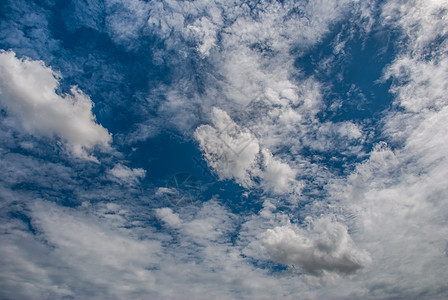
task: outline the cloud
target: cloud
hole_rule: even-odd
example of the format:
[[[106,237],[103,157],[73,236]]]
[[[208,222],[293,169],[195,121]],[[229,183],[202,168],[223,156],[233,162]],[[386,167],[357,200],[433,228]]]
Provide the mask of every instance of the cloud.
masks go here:
[[[395,60],[393,64],[388,68],[382,79],[394,79],[398,82],[393,86],[391,91],[396,95],[395,102],[408,112],[413,113],[424,113],[429,110],[439,110],[443,108],[447,105],[447,101],[445,95],[446,88],[445,83],[448,78],[448,74],[446,70],[448,66],[448,57],[445,55],[440,56],[436,55],[429,61],[422,60],[422,57],[414,57],[410,54],[404,54]],[[400,84],[405,82],[407,84]],[[448,45],[444,48],[448,48]]]
[[[262,180],[262,185],[267,191],[271,191],[275,194],[296,193],[299,193],[302,186],[302,184],[296,181],[297,170],[292,169],[289,165],[273,157],[272,152],[271,154],[268,150],[262,149],[263,163],[263,168],[264,172],[261,173],[260,176]]]
[[[216,36],[217,34],[216,24],[215,26],[207,17],[202,17],[201,19],[197,20],[191,25],[190,24],[187,28],[191,30],[191,34],[194,38],[199,40],[198,51],[204,56],[208,56],[212,47],[216,46],[217,38]]]
[[[212,114],[213,127],[209,125],[202,125],[195,130],[195,138],[197,139],[207,161],[208,165],[214,169],[220,179],[234,179],[243,186],[248,187],[252,185],[251,172],[256,166],[256,157],[259,151],[259,145],[254,135],[248,130],[239,126],[228,116],[226,112],[218,108],[214,108]]]
[[[346,227],[341,224],[332,222],[327,219],[320,219],[313,224],[313,229],[307,232],[291,226],[277,227],[266,231],[262,238],[262,242],[267,251],[272,258],[279,263],[292,265],[300,270],[297,272],[303,272],[315,275],[320,275],[323,271],[332,272],[337,272],[343,274],[350,274],[355,272],[365,266],[370,260],[370,256],[366,253],[355,248],[353,242],[348,234]]]
[[[82,288],[85,296],[90,297],[94,295],[113,295],[117,296],[126,294],[129,288],[142,291],[142,283],[149,287],[154,285],[154,278],[149,269],[158,261],[154,255],[160,248],[159,242],[152,240],[141,241],[128,230],[113,228],[106,222],[86,212],[61,207],[45,201],[36,201],[32,207],[32,225],[39,234],[39,238],[34,237],[16,228],[9,228],[16,235],[11,238],[3,234],[1,250],[3,256],[13,257],[13,263],[3,262],[9,272],[3,275],[9,284],[5,284],[2,279],[3,290],[2,295],[14,295],[12,289],[19,283],[27,285],[19,293],[24,297],[31,297],[35,295],[49,294],[53,297],[70,296],[79,296],[77,289]],[[101,286],[108,286],[107,292],[101,290]],[[11,255],[10,251],[16,251],[16,255]],[[20,244],[28,246],[21,249]]]
[[[158,218],[160,219],[168,225],[172,227],[177,227],[181,225],[181,221],[178,215],[178,214],[173,213],[172,209],[166,207],[164,208],[158,209],[155,211]]]
[[[205,202],[195,214],[189,215],[187,220],[183,223],[182,233],[189,237],[192,241],[208,246],[211,241],[215,241],[220,243],[227,242],[235,229],[237,217],[229,211],[213,198],[212,200]]]
[[[144,295],[155,298],[174,299],[183,298],[206,299],[211,296],[234,298],[234,292],[244,295],[248,293],[257,298],[272,296],[281,291],[264,271],[255,268],[246,262],[239,254],[238,248],[233,248],[230,242],[231,234],[234,230],[237,218],[216,201],[212,200],[192,210],[182,210],[176,213],[168,208],[157,209],[156,215],[165,221],[164,226],[170,227],[171,234],[160,230],[156,233],[153,227],[145,222],[138,224],[132,224],[132,214],[122,213],[123,209],[132,207],[119,204],[107,203],[69,208],[45,201],[36,201],[24,211],[29,217],[29,223],[35,231],[35,236],[27,230],[25,224],[16,218],[0,224],[3,232],[0,236],[0,260],[5,271],[0,274],[1,296],[19,295],[26,298],[38,294],[45,294],[55,298],[66,296],[91,298],[98,297],[113,297],[124,298],[130,295]],[[263,293],[253,292],[254,287],[267,288]],[[119,215],[125,223],[119,221],[111,215]]]
[[[447,276],[447,260],[444,254],[447,230],[446,226],[448,191],[446,184],[448,161],[446,153],[447,138],[448,106],[445,95],[448,91],[444,82],[447,77],[447,43],[439,34],[445,34],[446,20],[441,13],[448,8],[445,1],[424,1],[398,2],[390,1],[383,6],[382,17],[384,22],[399,29],[408,45],[402,48],[396,59],[384,71],[384,77],[393,80],[391,91],[395,97],[394,106],[384,115],[383,138],[388,141],[378,143],[369,154],[368,159],[357,165],[355,171],[343,181],[333,181],[328,189],[332,198],[338,200],[336,205],[353,213],[348,219],[341,213],[339,218],[350,224],[351,236],[358,246],[370,251],[376,267],[368,267],[363,275],[357,278],[352,290],[357,290],[359,286],[365,286],[372,294],[402,297],[418,297],[423,294],[429,298],[447,294],[442,278]]]
[[[117,102],[128,105],[127,88],[143,109],[134,134],[121,133],[123,143],[142,143],[167,129],[179,131],[189,143],[194,136],[205,159],[220,179],[233,180],[245,188],[245,197],[237,200],[235,212],[224,205],[232,199],[215,197],[210,201],[195,200],[194,205],[178,205],[174,198],[183,196],[181,189],[149,186],[134,188],[145,175],[145,169],[132,168],[112,157],[108,170],[76,160],[64,164],[47,161],[45,149],[33,149],[37,141],[16,136],[17,129],[37,137],[58,137],[75,156],[87,157],[94,148],[111,144],[108,132],[94,121],[90,99],[78,90],[64,96],[57,93],[59,77],[41,62],[16,59],[12,53],[1,53],[1,72],[1,102],[8,116],[0,122],[0,194],[7,204],[0,211],[0,264],[0,295],[7,298],[51,297],[118,298],[227,298],[231,299],[316,298],[438,298],[446,296],[447,179],[448,162],[446,154],[448,113],[445,88],[447,79],[446,6],[445,1],[295,1],[246,3],[241,1],[106,1],[102,4],[91,0],[72,4],[65,9],[75,13],[64,22],[70,31],[82,26],[108,34],[118,47],[107,53],[107,59],[94,62],[80,58],[88,51],[96,60],[96,48],[59,49],[65,45],[54,40],[58,32],[47,22],[60,12],[52,6],[39,10],[40,4],[11,1],[7,8],[31,8],[2,24],[4,40],[25,50],[55,67],[64,66],[71,76],[63,76],[80,84],[86,67],[94,70],[92,82],[121,82],[115,96],[102,102],[100,111],[115,111]],[[327,113],[348,99],[332,99],[330,84],[297,68],[297,58],[309,56],[320,67],[335,64],[357,47],[352,27],[360,26],[365,40],[378,33],[377,22],[403,33],[396,43],[396,57],[385,67],[383,81],[391,79],[394,100],[379,123],[371,125],[382,140],[369,151],[367,122],[329,119]],[[120,64],[113,65],[108,61],[118,50],[124,62],[134,61],[130,77],[144,75],[138,85],[151,86],[135,98],[134,85]],[[328,49],[338,53],[334,60],[309,51],[329,45],[318,45],[333,29],[342,31]],[[166,86],[146,82],[154,70],[145,64],[150,60],[162,67]],[[328,160],[344,163],[334,173]],[[85,91],[109,90],[91,83]],[[26,83],[11,88],[13,75]],[[96,129],[80,135],[79,126]],[[364,101],[371,101],[368,89],[363,91]],[[47,123],[37,117],[35,104]],[[207,193],[222,193],[212,187]],[[229,187],[219,182],[212,186]],[[43,104],[38,99],[51,99]]]
[[[440,278],[446,276],[447,259],[443,252],[447,234],[445,220],[448,213],[446,205],[448,190],[445,185],[448,163],[444,151],[446,139],[439,142],[428,137],[428,140],[422,140],[414,144],[414,139],[402,149],[393,150],[384,143],[379,144],[371,153],[368,160],[358,165],[354,173],[349,176],[347,180],[336,184],[330,195],[334,199],[339,199],[339,207],[352,212],[346,216],[339,210],[340,218],[351,225],[351,235],[358,245],[371,253],[376,267],[367,268],[365,275],[357,278],[358,284],[372,289],[376,286],[382,286],[375,291],[380,294],[415,295],[425,291],[435,290],[444,284]],[[435,123],[431,131],[425,132],[433,136],[446,135],[446,130],[437,128],[447,122],[444,115],[444,121],[438,125]],[[428,147],[424,146],[425,141],[429,143]],[[420,277],[424,273],[424,278]]]
[[[214,107],[212,115],[213,127],[209,125],[201,125],[195,132],[195,137],[198,141],[202,151],[208,164],[217,174],[221,180],[229,179],[233,179],[243,187],[250,187],[254,185],[254,179],[262,179],[258,185],[267,193],[282,194],[295,193],[299,193],[303,184],[296,180],[297,171],[292,169],[288,164],[273,156],[269,150],[260,148],[258,141],[251,131],[238,125],[228,116],[226,112]]]
[[[278,98],[274,103],[285,103],[289,100],[294,106],[303,101],[302,112],[309,110],[308,115],[319,112],[319,100],[303,87],[309,84],[311,80],[305,79],[299,88],[293,78],[297,73],[291,52],[303,54],[308,48],[318,43],[329,30],[331,24],[342,18],[352,2],[346,1],[336,3],[324,0],[321,4],[288,2],[281,4],[277,2],[260,3],[250,6],[240,1],[235,2],[217,1],[207,3],[200,1],[187,2],[171,1],[152,1],[148,26],[155,36],[159,37],[170,51],[165,51],[160,60],[176,69],[176,77],[170,87],[163,91],[165,97],[159,111],[165,120],[170,120],[169,125],[174,124],[176,129],[187,134],[192,134],[199,123],[205,123],[209,117],[213,106],[221,107],[233,118],[233,112],[238,111],[251,102],[261,98]],[[153,51],[160,54],[160,48]],[[305,95],[299,94],[303,88]]]
[[[431,44],[441,38],[442,45],[446,48],[446,35],[448,31],[446,27],[446,20],[445,16],[448,5],[445,1],[430,0],[430,1],[414,0],[411,2],[399,2],[389,1],[382,6],[381,16],[383,20],[392,26],[400,29],[405,39],[409,42],[407,50],[414,54],[423,54],[422,50],[427,49]]]
[[[131,49],[138,45],[139,39],[142,35],[147,20],[149,16],[150,5],[144,1],[134,0],[128,1],[114,0],[105,1],[105,19],[106,27],[113,41],[118,44]]]
[[[96,123],[95,117],[92,113],[93,102],[76,87],[72,87],[71,94],[59,95],[55,92],[59,86],[57,74],[41,62],[27,59],[18,59],[12,51],[8,52],[2,51],[0,55],[0,79],[1,103],[8,113],[15,118],[25,132],[40,137],[56,137],[60,139],[66,144],[69,151],[74,155],[81,158],[96,160],[86,152],[97,146],[107,149],[111,141],[111,136],[105,128]]]
[[[130,168],[121,164],[116,164],[112,169],[108,170],[109,176],[110,179],[126,185],[131,186],[138,184],[140,180],[144,178],[146,174],[146,170],[145,170],[141,168]]]

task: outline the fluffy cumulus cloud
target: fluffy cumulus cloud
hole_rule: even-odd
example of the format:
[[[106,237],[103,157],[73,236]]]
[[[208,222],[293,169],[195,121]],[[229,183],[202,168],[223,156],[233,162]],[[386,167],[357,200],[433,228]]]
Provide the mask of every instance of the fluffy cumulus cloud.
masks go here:
[[[76,87],[72,87],[70,94],[61,95],[56,92],[59,86],[58,75],[50,68],[45,66],[43,62],[17,58],[12,51],[7,52],[3,51],[0,54],[0,62],[1,74],[0,80],[1,102],[3,107],[25,132],[36,136],[60,138],[66,145],[69,151],[77,157],[96,160],[86,152],[97,146],[107,149],[111,141],[111,136],[105,128],[96,123],[95,117],[92,113],[93,102]]]
[[[448,177],[448,87],[447,1],[239,1],[92,0],[53,4],[48,1],[5,1],[0,4],[0,87],[0,198],[5,199],[0,209],[0,298],[78,298],[248,299],[447,298]],[[102,162],[97,164],[69,158],[53,146],[62,145],[72,156]],[[113,132],[116,139],[96,120],[88,93],[95,100],[97,117]]]
[[[326,219],[316,221],[313,225],[313,229],[308,232],[292,226],[287,226],[277,227],[266,231],[262,238],[262,242],[267,251],[272,258],[280,263],[292,265],[297,267],[297,272],[303,272],[313,274],[319,274],[326,271],[348,274],[352,273],[360,269],[370,261],[368,253],[357,250],[344,225],[332,222]]]

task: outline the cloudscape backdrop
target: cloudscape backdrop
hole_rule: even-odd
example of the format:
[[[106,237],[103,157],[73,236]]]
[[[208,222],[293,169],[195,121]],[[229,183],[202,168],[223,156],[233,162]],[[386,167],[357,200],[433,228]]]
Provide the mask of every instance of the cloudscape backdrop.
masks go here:
[[[226,0],[2,0],[0,4],[0,299],[431,299],[448,296],[448,0],[377,1],[373,0],[254,1]]]

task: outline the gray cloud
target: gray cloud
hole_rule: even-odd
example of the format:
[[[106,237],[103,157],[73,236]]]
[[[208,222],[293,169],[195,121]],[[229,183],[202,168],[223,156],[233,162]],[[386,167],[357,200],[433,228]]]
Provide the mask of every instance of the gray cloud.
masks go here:
[[[313,224],[313,228],[309,233],[290,226],[278,227],[266,231],[262,238],[262,243],[271,257],[278,262],[296,267],[298,272],[304,272],[315,275],[319,275],[326,271],[331,272],[336,272],[344,274],[350,274],[360,269],[370,262],[370,257],[368,253],[360,251],[355,248],[346,228],[342,224],[334,223],[327,219],[320,219]]]

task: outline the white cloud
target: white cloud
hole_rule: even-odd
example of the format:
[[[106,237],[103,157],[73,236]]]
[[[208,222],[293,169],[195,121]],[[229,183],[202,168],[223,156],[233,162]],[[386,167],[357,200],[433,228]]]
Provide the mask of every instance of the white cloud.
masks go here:
[[[134,0],[129,0],[125,1],[119,0],[110,0],[105,1],[106,17],[105,19],[107,28],[112,39],[116,43],[124,46],[128,48],[132,48],[138,44],[138,39],[141,35],[148,19],[150,7],[148,3],[144,1]]]
[[[25,298],[44,294],[56,298],[64,296],[78,296],[87,298],[112,297],[124,298],[143,295],[153,298],[175,299],[182,298],[207,299],[211,296],[234,298],[235,292],[260,299],[277,294],[280,290],[264,271],[253,267],[240,256],[238,248],[232,248],[230,242],[230,233],[234,231],[236,217],[215,201],[209,201],[192,212],[188,210],[176,213],[167,208],[157,210],[156,215],[164,220],[169,227],[175,226],[177,232],[172,235],[162,232],[154,233],[152,226],[128,228],[107,216],[112,212],[121,211],[120,205],[101,205],[100,211],[87,205],[79,208],[67,208],[45,201],[38,201],[29,207],[32,226],[38,232],[35,236],[28,232],[24,223],[13,219],[1,225],[0,260],[5,271],[0,274],[2,291],[2,295],[19,295]],[[121,214],[126,220],[130,215]]]
[[[178,214],[174,213],[173,213],[172,209],[166,207],[166,208],[157,209],[155,212],[156,212],[157,217],[167,224],[172,227],[177,227],[181,225],[181,221]]]
[[[320,219],[313,223],[313,230],[305,231],[293,226],[285,226],[267,230],[262,237],[262,242],[266,250],[273,259],[283,264],[292,265],[297,268],[299,273],[304,272],[314,275],[318,275],[325,271],[330,272],[337,272],[343,274],[349,274],[355,272],[363,267],[371,261],[368,252],[357,250],[347,231],[347,228],[341,224],[335,223],[327,219]]]
[[[159,187],[154,194],[158,197],[166,195],[172,195],[177,193],[176,189],[174,188]]]
[[[447,1],[420,1],[400,2],[390,1],[383,6],[382,18],[401,29],[408,44],[385,71],[385,78],[394,79],[391,91],[395,96],[394,108],[388,112],[384,120],[384,135],[390,146],[383,142],[378,144],[369,155],[368,159],[357,166],[355,171],[345,180],[332,182],[330,197],[338,200],[337,205],[352,212],[351,221],[352,238],[358,245],[371,253],[374,262],[363,275],[356,278],[354,284],[346,284],[348,289],[359,293],[362,286],[379,295],[418,297],[423,294],[429,298],[436,298],[446,294],[444,279],[447,275],[448,262],[444,253],[448,231],[445,220],[448,216],[447,202],[448,189],[446,185],[448,162],[446,149],[448,144],[448,103],[445,96],[448,92],[445,82],[447,78],[448,44],[440,36],[446,34],[447,20],[444,13],[448,7]]]
[[[181,32],[184,28],[184,24],[185,18],[182,10],[186,7],[189,7],[190,3],[186,3],[184,7],[180,6],[176,1],[170,3],[161,1],[154,1],[151,5],[151,13],[147,23],[150,29],[154,30],[154,33],[158,35],[163,39],[167,39],[172,35]],[[169,45],[167,42],[168,46],[173,46]]]
[[[37,238],[17,228],[8,228],[17,234],[12,238],[2,234],[1,256],[14,257],[12,263],[3,261],[4,265],[10,271],[4,275],[9,277],[8,281],[16,280],[9,285],[4,286],[7,294],[14,294],[10,289],[18,283],[23,284],[19,292],[25,298],[37,295],[49,294],[52,298],[64,296],[80,296],[77,287],[81,289],[86,297],[91,297],[95,295],[112,295],[119,297],[126,294],[131,290],[138,292],[148,291],[154,288],[155,279],[150,270],[158,261],[156,255],[160,250],[160,242],[153,240],[141,240],[129,230],[120,228],[114,228],[106,221],[94,216],[86,211],[66,208],[43,201],[37,201],[31,206],[33,226],[40,234]],[[15,255],[11,255],[11,251],[16,251]],[[20,244],[28,246],[21,248]],[[104,286],[108,287],[105,292]]]
[[[141,168],[130,168],[121,164],[116,164],[112,169],[108,170],[109,176],[110,179],[130,186],[138,184],[140,180],[144,178],[146,174],[146,170],[145,170]]]
[[[166,207],[155,210],[156,217],[165,223],[168,227],[176,228],[182,235],[185,243],[195,242],[208,247],[210,241],[218,241],[223,238],[228,239],[225,236],[232,232],[235,226],[236,216],[227,211],[226,209],[215,200],[211,200],[203,203],[201,206],[193,208],[189,208],[189,210],[181,210],[178,212],[173,212],[173,209]]]
[[[349,121],[334,123],[333,122],[315,123],[310,126],[305,134],[303,134],[302,140],[304,145],[309,147],[314,150],[325,152],[337,151],[338,150],[342,152],[351,152],[356,153],[359,151],[358,147],[363,144],[364,137],[358,125],[355,124]]]
[[[96,160],[86,152],[97,146],[108,148],[111,141],[111,136],[105,128],[96,123],[92,110],[93,103],[89,98],[75,87],[71,88],[71,94],[59,95],[55,92],[58,87],[58,75],[40,61],[16,58],[15,53],[1,51],[0,56],[0,98],[2,106],[6,108],[7,112],[15,117],[25,132],[38,136],[57,137],[67,144],[69,151],[78,157]]]
[[[198,141],[202,151],[208,164],[218,175],[220,179],[233,179],[238,183],[244,187],[250,187],[254,184],[253,179],[257,178],[261,179],[260,185],[266,193],[283,194],[299,194],[303,184],[296,180],[297,171],[291,168],[288,164],[273,156],[269,150],[260,148],[258,141],[251,131],[238,125],[230,118],[226,112],[218,108],[214,108],[212,114],[213,127],[209,125],[202,125],[198,127],[195,133],[195,137]]]
[[[271,191],[276,194],[296,193],[300,193],[300,191],[302,184],[296,181],[297,170],[293,170],[289,165],[273,157],[272,153],[267,150],[263,149],[262,151],[264,172],[263,171],[260,175],[263,181],[262,184],[267,191]]]
[[[182,232],[192,240],[200,244],[209,245],[210,241],[222,242],[228,240],[229,236],[235,228],[235,224],[236,216],[231,213],[217,201],[212,199],[201,206],[197,213],[189,217],[190,219],[185,221],[183,225]]]
[[[401,29],[403,34],[409,43],[407,49],[414,54],[420,55],[424,49],[431,45],[435,41],[440,38],[444,39],[442,42],[443,47],[447,47],[446,35],[448,32],[446,25],[446,10],[448,7],[448,2],[444,0],[414,0],[407,2],[403,2],[389,1],[382,6],[381,16],[383,20],[393,26]]]
[[[211,50],[216,44],[217,37],[216,36],[217,26],[212,23],[208,18],[202,17],[201,19],[197,20],[191,25],[190,24],[187,28],[191,30],[192,35],[194,38],[199,40],[198,51],[204,56],[208,56]]]
[[[197,139],[209,166],[215,170],[220,179],[234,179],[243,186],[248,187],[252,185],[251,173],[256,166],[256,157],[259,151],[259,145],[254,135],[248,130],[239,126],[228,116],[226,112],[215,107],[212,112],[212,119],[214,127],[207,125],[202,125],[195,130],[195,138]]]
[[[333,186],[339,191],[331,193],[332,198],[340,199],[342,206],[354,213],[347,219],[343,216],[339,216],[351,223],[352,236],[358,245],[371,253],[375,267],[371,266],[364,275],[357,278],[357,286],[382,286],[377,290],[377,294],[406,293],[414,295],[426,290],[436,289],[443,285],[442,280],[447,274],[446,270],[448,262],[443,252],[448,232],[445,221],[448,215],[448,211],[446,207],[448,191],[446,181],[448,162],[446,158],[446,138],[439,142],[434,142],[442,135],[446,136],[445,126],[434,122],[432,130],[424,133],[436,138],[416,142],[412,137],[404,148],[393,151],[383,143],[375,148],[367,161],[359,165],[354,173],[346,180]],[[448,120],[445,115],[443,125]],[[423,145],[428,141],[428,146]],[[420,274],[425,274],[423,279]]]
[[[164,92],[166,96],[160,110],[164,119],[168,119],[178,130],[190,135],[198,123],[205,123],[214,105],[224,109],[233,119],[233,112],[238,111],[254,100],[267,99],[273,103],[282,104],[300,105],[301,114],[312,115],[321,110],[320,99],[313,94],[316,90],[313,80],[305,79],[298,84],[292,79],[297,71],[294,65],[294,53],[302,52],[318,42],[329,30],[330,24],[343,17],[343,13],[350,7],[352,1],[323,1],[318,4],[308,3],[284,2],[258,3],[250,7],[244,2],[215,1],[210,3],[205,1],[152,1],[148,25],[149,29],[163,40],[166,47],[175,52],[171,57],[166,52],[162,59],[166,63],[172,65],[181,75],[172,86]],[[198,58],[191,51],[191,43],[201,53]],[[204,86],[205,90],[197,91],[197,87]],[[200,70],[190,64],[193,60]]]
[[[438,110],[446,106],[448,102],[446,98],[446,86],[445,84],[448,79],[448,58],[446,55],[432,59],[428,61],[422,61],[420,57],[413,57],[409,54],[402,56],[395,60],[393,64],[388,69],[384,77],[386,79],[394,78],[400,82],[408,82],[404,85],[396,85],[392,88],[392,92],[396,94],[396,103],[403,107],[407,111],[413,113],[420,113],[429,110]]]

